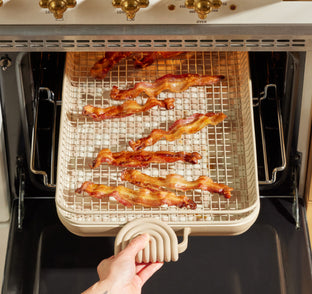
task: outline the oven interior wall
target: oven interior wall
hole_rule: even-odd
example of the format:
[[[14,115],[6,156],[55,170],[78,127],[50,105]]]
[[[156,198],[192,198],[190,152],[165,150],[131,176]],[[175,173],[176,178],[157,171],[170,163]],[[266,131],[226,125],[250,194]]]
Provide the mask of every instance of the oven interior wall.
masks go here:
[[[60,124],[60,118],[62,95],[63,72],[66,54],[64,53],[32,53],[30,57],[32,65],[32,72],[34,83],[35,99],[37,103],[37,107],[35,111],[37,115],[38,123],[37,121],[38,126],[36,134],[36,151],[34,154],[34,169],[37,171],[45,171],[49,180],[55,184],[58,146],[58,136]],[[55,188],[51,187],[46,190],[48,195],[54,195]],[[47,99],[50,92],[54,94],[54,104]],[[37,180],[39,186],[42,186],[43,179],[41,175],[35,179]],[[54,149],[51,147],[55,144]],[[52,155],[55,161],[52,160]]]
[[[18,198],[21,174],[25,174],[25,196],[38,197],[53,197],[55,189],[47,187],[43,184],[43,176],[33,173],[30,168],[31,162],[32,141],[36,110],[36,105],[38,105],[38,128],[36,134],[34,158],[34,169],[50,172],[51,166],[51,153],[52,129],[54,117],[52,114],[52,108],[46,101],[45,92],[39,92],[40,87],[49,87],[55,94],[56,99],[61,100],[61,96],[65,53],[36,53],[32,54],[26,53],[12,53],[7,56],[12,60],[15,68],[11,67],[4,73],[0,75],[2,97],[1,102],[4,117],[5,143],[6,141],[10,186],[12,199]],[[60,108],[58,106],[56,120],[56,138],[59,128],[59,120]]]
[[[296,149],[300,116],[300,111],[303,67],[299,65],[304,63],[305,58],[304,54],[286,52],[262,53],[258,53],[250,52],[250,64],[253,95],[254,101],[258,101],[255,98],[263,97],[266,85],[270,86],[267,93],[267,98],[261,100],[261,115],[258,107],[254,107],[254,115],[256,139],[258,167],[258,175],[260,192],[262,196],[288,196],[292,197],[295,183],[294,173],[300,169],[300,154],[298,154]],[[282,133],[285,146],[285,167],[276,173],[276,180],[271,183],[264,183],[266,169],[271,179],[274,169],[283,166],[282,150],[282,145],[280,141],[280,133]],[[281,125],[279,125],[278,110],[281,115]],[[267,167],[265,164],[265,156],[267,160]],[[276,85],[276,89],[271,87]]]

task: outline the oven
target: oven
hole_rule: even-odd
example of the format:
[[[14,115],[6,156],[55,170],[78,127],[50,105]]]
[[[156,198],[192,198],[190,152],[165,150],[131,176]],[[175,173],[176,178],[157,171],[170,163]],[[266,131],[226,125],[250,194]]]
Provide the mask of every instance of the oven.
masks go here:
[[[96,266],[102,259],[110,256],[143,226],[137,220],[142,219],[151,234],[160,234],[162,238],[173,240],[172,252],[150,254],[169,262],[143,287],[143,293],[183,293],[206,291],[214,293],[309,293],[312,288],[312,271],[307,212],[311,177],[309,170],[312,111],[312,44],[311,1],[216,1],[155,0],[145,1],[16,1],[0,1],[0,38],[1,156],[0,178],[2,184],[0,218],[2,260],[2,293],[77,293],[86,289],[97,279]],[[183,164],[152,164],[149,175],[164,177],[170,173],[181,173],[187,178],[207,174],[214,180],[234,187],[232,198],[195,191],[185,194],[197,204],[196,210],[172,207],[156,208],[128,208],[112,199],[101,201],[74,192],[86,180],[113,186],[125,185],[118,177],[123,168],[108,168],[90,169],[90,164],[100,149],[106,148],[116,152],[123,151],[129,139],[139,139],[155,128],[169,129],[169,123],[202,110],[206,112],[224,112],[229,118],[217,126],[210,126],[200,135],[187,135],[174,142],[159,141],[150,149],[166,151],[195,151],[205,155],[199,168]],[[142,81],[152,82],[167,74],[224,75],[224,81],[202,87],[191,87],[179,93],[161,92],[160,99],[175,99],[175,110],[152,109],[141,115],[95,122],[80,115],[85,104],[106,107],[122,104],[108,98],[113,85],[125,90]],[[114,64],[103,79],[94,79],[89,70],[101,58],[117,52],[128,55]],[[158,53],[150,65],[142,69],[135,68],[134,61],[149,56],[154,52],[174,53],[167,58]],[[138,260],[149,261],[149,255],[145,250]],[[155,220],[160,221],[161,228],[154,232]],[[144,95],[135,100],[142,104],[146,101]]]

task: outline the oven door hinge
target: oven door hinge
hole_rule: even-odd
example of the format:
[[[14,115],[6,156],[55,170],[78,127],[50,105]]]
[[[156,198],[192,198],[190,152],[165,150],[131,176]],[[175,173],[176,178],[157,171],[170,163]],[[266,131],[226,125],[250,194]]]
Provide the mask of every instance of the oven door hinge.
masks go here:
[[[298,194],[299,188],[299,178],[301,163],[301,157],[302,159],[301,153],[297,152],[294,159],[294,167],[292,172],[293,184],[293,200],[292,213],[294,218],[296,229],[299,230],[300,228],[300,222],[299,203],[299,192]]]
[[[24,206],[25,186],[25,171],[23,165],[23,161],[22,157],[17,159],[17,163],[18,191],[18,229],[21,230],[22,230],[23,226],[24,214]]]

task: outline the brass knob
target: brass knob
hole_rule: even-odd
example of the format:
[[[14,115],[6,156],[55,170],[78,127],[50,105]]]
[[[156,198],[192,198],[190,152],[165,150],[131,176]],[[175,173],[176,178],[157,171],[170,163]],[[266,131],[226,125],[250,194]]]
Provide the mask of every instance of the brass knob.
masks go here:
[[[212,0],[211,3],[212,1],[213,8],[218,9],[222,6],[222,1],[220,0]]]
[[[186,7],[190,9],[194,9],[197,13],[200,19],[205,19],[207,16],[212,10],[213,9],[217,9],[221,7],[222,5],[222,1],[220,0],[186,0],[185,3]]]
[[[0,8],[3,4],[3,0],[0,0]]]
[[[147,0],[113,0],[112,3],[113,6],[117,8],[121,8],[126,14],[128,19],[134,19],[136,12],[141,8],[145,8],[149,5],[149,1]]]
[[[74,8],[76,5],[76,0],[41,0],[39,3],[40,7],[44,8],[48,8],[54,15],[55,19],[59,19],[63,18],[63,15],[67,8]]]

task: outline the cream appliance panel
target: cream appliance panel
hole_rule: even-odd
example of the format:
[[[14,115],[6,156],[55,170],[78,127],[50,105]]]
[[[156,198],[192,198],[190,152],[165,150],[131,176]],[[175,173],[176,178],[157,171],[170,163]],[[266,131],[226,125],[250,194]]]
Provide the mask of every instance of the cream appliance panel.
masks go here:
[[[77,0],[75,7],[67,9],[62,18],[56,20],[51,12],[47,9],[40,7],[39,0],[2,0],[3,4],[0,8],[0,24],[9,24],[13,25],[20,24],[24,25],[39,24],[57,24],[61,25],[66,24],[133,24],[267,24],[312,24],[312,1],[251,0],[223,0],[220,8],[212,10],[205,19],[200,19],[195,11],[186,7],[185,0],[149,0],[149,5],[145,8],[141,8],[136,14],[134,20],[127,19],[125,12],[118,8],[113,7],[111,0]]]

